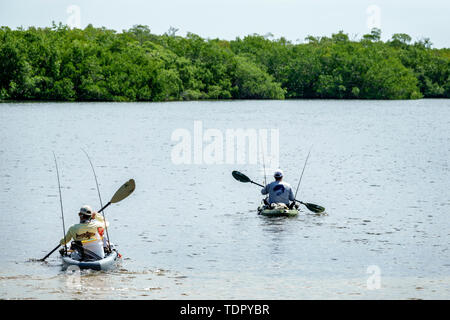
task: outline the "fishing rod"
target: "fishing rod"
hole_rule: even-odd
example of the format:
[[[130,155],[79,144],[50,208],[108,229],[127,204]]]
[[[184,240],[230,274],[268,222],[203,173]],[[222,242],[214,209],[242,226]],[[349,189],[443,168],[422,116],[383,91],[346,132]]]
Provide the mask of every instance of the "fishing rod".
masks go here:
[[[88,159],[89,162],[93,172],[95,180],[97,190],[100,203],[100,207],[104,210],[100,192],[99,187],[97,176],[92,162],[87,152],[83,149],[81,149],[85,154]],[[107,226],[106,220],[106,216],[104,212],[103,213],[104,221],[107,238],[107,241],[109,250],[111,250],[110,239]]]
[[[311,152],[312,148],[312,145],[311,147],[308,154],[306,159],[305,162],[301,175],[296,191],[294,198],[296,198],[303,175],[304,171],[306,167],[307,162]]]
[[[61,190],[59,172],[56,157],[55,153],[52,150],[53,154],[56,168],[58,184],[60,201],[61,214],[62,216],[63,230],[64,242],[66,242],[66,237],[65,226],[63,208],[62,195]],[[40,260],[43,261],[61,246],[60,245],[59,243],[52,251],[43,258]],[[64,248],[64,252],[66,253],[67,251],[67,247],[65,243]]]
[[[93,164],[87,152],[83,149],[81,149],[85,154],[87,156],[88,160],[90,163],[94,176],[97,189],[100,205],[101,209],[103,206],[101,196],[101,194],[99,188],[97,177],[95,172]]]
[[[63,229],[63,234],[64,242],[66,239],[65,222],[63,208],[62,194],[61,189],[59,171],[55,153],[52,151],[53,152],[56,169],[57,175],[58,184],[60,201],[61,213],[62,217]],[[67,252],[67,247],[65,243],[64,247],[64,251]]]
[[[264,182],[265,186],[267,185],[266,174],[265,164],[264,155],[264,150],[263,145],[261,140],[261,144],[262,158],[263,163],[264,177]]]

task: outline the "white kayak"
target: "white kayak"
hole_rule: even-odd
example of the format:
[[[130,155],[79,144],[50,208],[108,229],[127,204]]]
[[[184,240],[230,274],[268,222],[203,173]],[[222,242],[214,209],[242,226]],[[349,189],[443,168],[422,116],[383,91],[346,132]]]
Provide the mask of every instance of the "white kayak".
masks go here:
[[[116,250],[113,250],[109,253],[102,259],[97,260],[81,261],[73,258],[71,254],[67,255],[63,254],[61,256],[63,263],[63,268],[66,269],[71,266],[75,266],[81,269],[102,270],[111,270],[120,262],[121,256]]]

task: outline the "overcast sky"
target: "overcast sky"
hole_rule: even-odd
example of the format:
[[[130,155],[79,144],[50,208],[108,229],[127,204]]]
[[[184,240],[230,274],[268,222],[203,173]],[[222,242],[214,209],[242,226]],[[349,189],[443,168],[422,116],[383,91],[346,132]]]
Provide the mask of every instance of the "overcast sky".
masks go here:
[[[302,41],[307,35],[320,36],[328,36],[341,30],[358,39],[364,34],[369,33],[371,27],[381,27],[383,40],[389,39],[393,33],[407,33],[415,40],[426,37],[430,38],[435,48],[450,47],[450,1],[446,0],[376,0],[372,1],[360,0],[185,0],[130,0],[124,1],[100,0],[0,0],[0,26],[8,26],[12,28],[34,26],[51,26],[52,21],[70,25],[84,27],[90,23],[97,27],[105,27],[119,31],[129,28],[136,24],[148,25],[153,33],[161,34],[167,31],[171,26],[179,29],[178,35],[184,35],[189,31],[206,38],[232,39],[255,33],[265,35],[270,32],[277,38],[283,36],[292,41]]]

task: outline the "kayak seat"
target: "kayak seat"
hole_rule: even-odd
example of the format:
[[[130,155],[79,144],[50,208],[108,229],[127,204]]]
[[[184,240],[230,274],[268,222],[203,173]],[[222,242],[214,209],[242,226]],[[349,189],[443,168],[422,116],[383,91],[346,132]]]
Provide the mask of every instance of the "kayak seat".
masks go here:
[[[75,251],[77,254],[78,259],[75,260],[84,261],[94,261],[102,259],[98,255],[91,251],[83,247],[82,243],[79,241],[73,241],[71,244],[71,249]]]

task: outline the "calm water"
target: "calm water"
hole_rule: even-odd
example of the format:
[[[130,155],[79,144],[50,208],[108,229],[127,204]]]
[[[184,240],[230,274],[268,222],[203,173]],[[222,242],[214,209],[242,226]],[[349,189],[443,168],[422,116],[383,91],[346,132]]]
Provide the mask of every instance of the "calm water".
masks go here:
[[[421,100],[417,101],[259,101],[148,103],[0,103],[0,180],[1,184],[0,203],[2,210],[0,217],[0,299],[11,299],[284,299],[450,299],[450,169],[450,100]],[[176,142],[171,140],[172,133],[181,127],[193,133],[195,121],[202,121],[203,129],[278,129],[280,138],[280,163],[287,181],[296,187],[309,147],[314,146],[301,184],[299,199],[327,207],[327,216],[314,216],[304,208],[297,218],[267,218],[255,214],[261,198],[258,186],[240,183],[232,178],[231,171],[237,169],[259,182],[263,181],[261,166],[250,164],[173,164],[171,153]],[[56,175],[52,151],[58,155],[61,178],[66,228],[77,221],[77,211],[85,202],[98,209],[99,203],[91,168],[81,148],[88,151],[95,165],[104,203],[129,178],[136,179],[137,189],[131,196],[107,210],[106,215],[111,221],[110,235],[124,256],[123,264],[113,273],[85,272],[79,277],[63,273],[57,252],[46,263],[32,262],[50,251],[63,236]],[[374,290],[367,284],[378,278]]]

